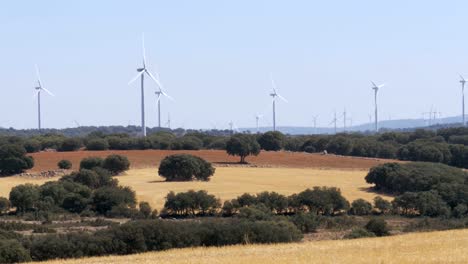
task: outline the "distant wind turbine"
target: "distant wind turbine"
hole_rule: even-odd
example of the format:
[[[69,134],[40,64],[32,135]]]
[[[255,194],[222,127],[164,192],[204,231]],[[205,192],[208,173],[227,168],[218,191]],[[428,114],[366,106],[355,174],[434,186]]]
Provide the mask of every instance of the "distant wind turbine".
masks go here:
[[[41,128],[41,92],[44,91],[49,94],[49,95],[54,96],[51,92],[42,86],[42,81],[40,75],[39,69],[37,65],[35,66],[36,70],[37,80],[38,85],[35,87],[36,93],[35,91],[35,95],[37,98],[38,105],[37,103],[38,109],[38,129],[40,132]]]
[[[256,114],[255,119],[256,117],[256,125],[257,133],[258,133],[260,132],[259,127],[259,120],[264,116],[260,114]]]
[[[146,137],[146,133],[145,114],[145,109],[144,88],[144,77],[145,73],[156,83],[160,90],[162,87],[160,83],[147,68],[147,65],[145,51],[145,47],[144,34],[142,37],[142,43],[143,67],[141,68],[137,68],[138,73],[133,79],[129,81],[129,85],[135,81],[140,77],[141,79],[141,120],[142,136]]]
[[[287,103],[288,102],[284,97],[277,93],[277,88],[272,74],[270,74],[271,81],[272,85],[272,92],[270,93],[270,97],[271,95],[273,99],[272,101],[273,109],[273,131],[276,131],[276,108],[275,110],[276,102],[276,97],[278,97]]]
[[[318,115],[316,115],[312,117],[314,126],[314,134],[317,134],[317,123]]]
[[[329,124],[329,125],[334,124],[334,134],[338,133],[337,132],[337,119],[338,121],[337,117],[336,110],[334,113],[334,117],[330,123]]]
[[[372,89],[374,90],[374,94],[375,112],[375,131],[378,132],[378,111],[377,98],[377,94],[379,89],[385,86],[385,84],[377,85],[373,82],[371,82],[372,84]]]
[[[466,126],[465,117],[465,106],[464,91],[465,85],[467,81],[465,79],[461,74],[460,77],[461,78],[460,82],[462,85],[462,125],[465,126]]]
[[[159,81],[159,86],[158,84],[159,90],[155,92],[155,93],[157,97],[158,118],[158,128],[161,128],[161,97],[164,96],[168,98],[173,101],[175,101],[172,97],[163,91],[158,73],[156,73],[157,80]]]

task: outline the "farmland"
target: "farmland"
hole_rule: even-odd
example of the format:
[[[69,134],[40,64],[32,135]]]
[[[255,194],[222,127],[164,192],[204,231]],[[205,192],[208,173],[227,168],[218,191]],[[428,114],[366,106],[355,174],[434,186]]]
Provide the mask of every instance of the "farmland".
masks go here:
[[[65,261],[61,260],[44,262],[51,264],[63,263],[67,264],[130,263],[176,263],[255,263],[259,264],[266,263],[468,263],[468,257],[466,249],[468,247],[468,229],[448,231],[423,233],[415,233],[388,237],[359,239],[355,240],[336,240],[270,245],[246,245],[222,247],[177,249],[160,252],[154,252],[124,256],[115,256],[90,258]]]

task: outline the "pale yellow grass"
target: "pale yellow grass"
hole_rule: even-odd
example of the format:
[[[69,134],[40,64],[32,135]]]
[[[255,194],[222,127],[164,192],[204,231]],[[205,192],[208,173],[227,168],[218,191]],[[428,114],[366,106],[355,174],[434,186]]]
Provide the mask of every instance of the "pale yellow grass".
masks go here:
[[[62,263],[69,264],[96,264],[113,263],[117,264],[130,263],[231,263],[253,263],[258,264],[271,263],[396,263],[468,263],[468,229],[438,232],[422,233],[415,233],[389,237],[351,240],[318,241],[299,243],[268,245],[245,245],[222,247],[176,249],[160,252],[152,252],[141,254],[122,256],[99,257],[64,261],[65,260],[50,261],[45,263],[52,264]]]
[[[12,188],[16,186],[21,184],[30,183],[40,185],[48,181],[51,181],[51,179],[39,178],[41,179],[35,178],[21,177],[17,176],[14,176],[10,177],[0,177],[0,197],[9,197],[9,194]]]
[[[218,167],[215,174],[209,182],[165,182],[163,178],[159,177],[156,169],[135,169],[130,171],[125,175],[117,177],[122,185],[129,186],[135,190],[140,201],[147,201],[154,207],[159,209],[163,207],[165,197],[169,191],[180,192],[186,191],[191,189],[198,190],[205,190],[223,200],[232,199],[246,192],[253,194],[264,191],[275,191],[287,195],[305,190],[314,186],[323,186],[336,187],[340,188],[344,196],[351,201],[358,198],[362,198],[371,201],[377,194],[367,191],[371,185],[366,183],[364,178],[367,173],[365,170],[337,170],[289,168],[257,168],[235,167]]]

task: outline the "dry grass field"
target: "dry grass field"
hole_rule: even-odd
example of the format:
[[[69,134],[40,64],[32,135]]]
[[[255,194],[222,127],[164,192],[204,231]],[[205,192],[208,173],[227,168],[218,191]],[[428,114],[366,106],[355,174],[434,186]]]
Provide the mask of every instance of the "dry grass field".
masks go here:
[[[377,238],[369,238],[352,240],[318,241],[300,243],[269,245],[246,245],[223,247],[177,249],[160,252],[152,252],[134,255],[101,257],[72,260],[61,260],[44,262],[50,264],[96,264],[113,263],[117,264],[130,263],[219,263],[254,263],[258,264],[275,263],[370,263],[468,263],[468,230],[459,230],[424,233],[415,233],[396,236]]]
[[[261,168],[239,167],[218,167],[215,174],[209,182],[165,182],[164,179],[158,176],[156,168],[148,169],[134,169],[129,171],[124,175],[118,177],[120,184],[132,187],[136,192],[139,200],[143,201],[147,201],[153,206],[159,209],[163,206],[165,196],[169,191],[180,192],[192,189],[197,190],[205,190],[223,200],[234,198],[246,192],[254,194],[263,191],[275,191],[287,195],[305,190],[314,186],[322,186],[337,187],[341,189],[345,197],[351,201],[358,198],[363,198],[371,201],[377,194],[368,191],[370,185],[365,182],[364,178],[368,171],[361,170],[314,169],[292,168]]]

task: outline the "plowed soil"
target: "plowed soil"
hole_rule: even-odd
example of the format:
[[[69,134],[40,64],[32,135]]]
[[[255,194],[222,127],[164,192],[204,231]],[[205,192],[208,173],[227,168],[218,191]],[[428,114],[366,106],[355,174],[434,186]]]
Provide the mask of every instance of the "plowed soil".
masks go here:
[[[185,153],[195,155],[203,158],[211,162],[216,166],[235,166],[240,158],[227,155],[225,151],[217,150],[183,151],[161,150],[132,150],[128,151],[86,151],[64,152],[43,152],[31,154],[35,160],[35,166],[30,172],[37,172],[57,169],[57,162],[63,159],[70,160],[73,164],[73,169],[77,168],[81,159],[92,156],[104,157],[111,154],[118,154],[127,156],[131,163],[132,168],[137,168],[156,167],[163,158],[168,155]],[[282,151],[278,152],[268,152],[264,151],[257,156],[247,157],[250,166],[267,167],[307,168],[355,169],[366,170],[375,165],[392,161],[392,160],[368,158],[350,157],[331,155],[286,152]]]

